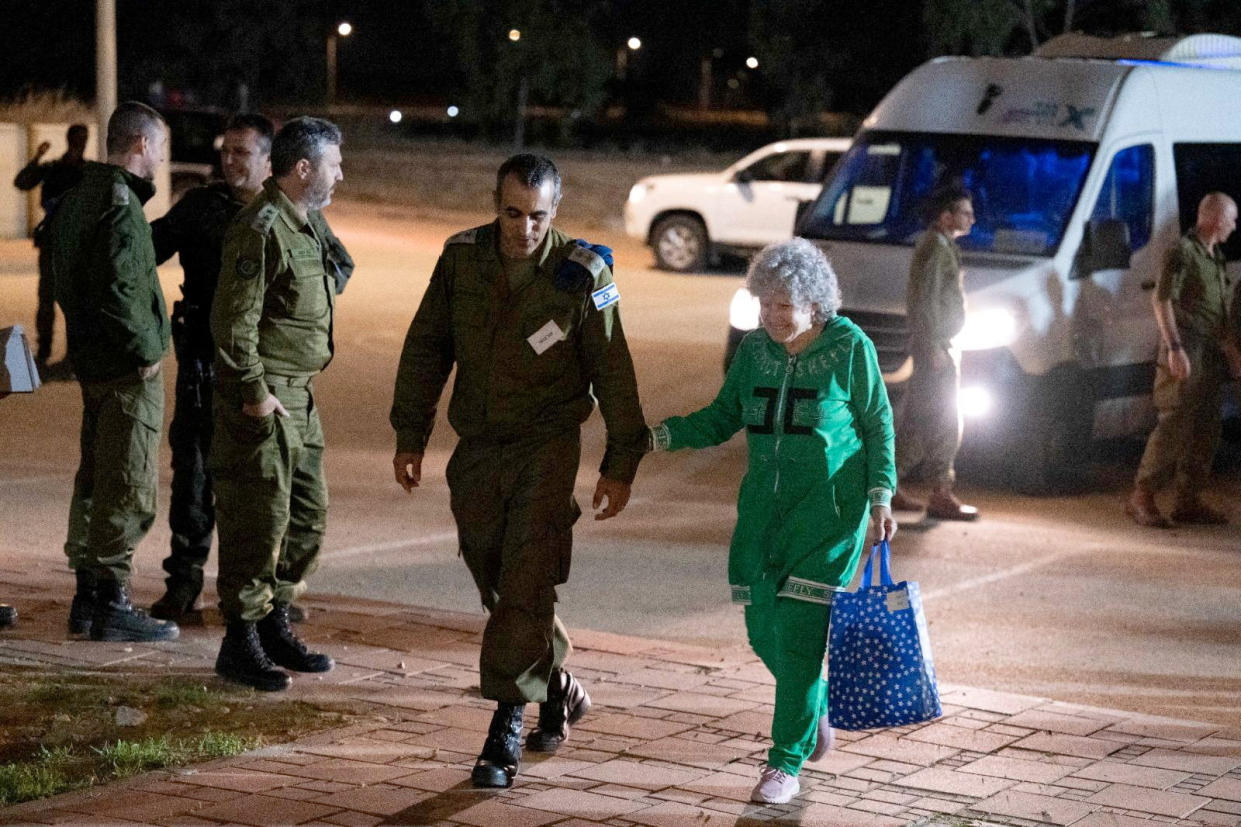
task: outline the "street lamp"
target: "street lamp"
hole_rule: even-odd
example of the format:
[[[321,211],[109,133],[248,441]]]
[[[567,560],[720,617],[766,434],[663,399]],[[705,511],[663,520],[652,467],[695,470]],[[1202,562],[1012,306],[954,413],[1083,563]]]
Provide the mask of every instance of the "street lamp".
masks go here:
[[[353,33],[353,25],[347,21],[340,21],[329,34],[326,43],[326,102],[330,105],[335,104],[337,83],[337,44],[338,38],[347,37]]]
[[[628,51],[638,51],[642,46],[642,42],[640,38],[636,36],[629,37],[624,46],[617,49],[616,58],[616,72],[618,80],[624,81],[626,79],[628,67]]]
[[[521,40],[521,31],[515,28],[508,31],[508,39],[515,43]]]
[[[751,56],[746,59],[745,64],[749,69],[753,70],[758,68],[759,64],[759,60],[755,56]]]

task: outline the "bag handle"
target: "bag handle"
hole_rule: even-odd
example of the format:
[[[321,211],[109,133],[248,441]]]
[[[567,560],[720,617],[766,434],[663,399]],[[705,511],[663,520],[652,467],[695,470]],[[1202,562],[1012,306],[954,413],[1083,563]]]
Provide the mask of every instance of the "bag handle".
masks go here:
[[[890,571],[890,543],[886,540],[882,540],[873,546],[864,565],[860,589],[865,590],[872,587],[874,563],[877,556],[879,561],[880,577],[880,586],[894,586]]]

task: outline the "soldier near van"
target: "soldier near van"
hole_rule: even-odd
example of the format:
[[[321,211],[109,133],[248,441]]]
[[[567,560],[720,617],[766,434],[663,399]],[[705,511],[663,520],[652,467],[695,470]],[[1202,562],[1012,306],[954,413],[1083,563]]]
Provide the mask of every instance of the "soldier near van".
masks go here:
[[[14,186],[23,191],[28,191],[41,184],[40,203],[45,215],[33,231],[33,242],[38,251],[38,264],[39,276],[37,294],[36,327],[37,339],[36,362],[41,374],[49,376],[48,365],[53,343],[55,316],[54,284],[50,266],[50,253],[47,238],[48,226],[57,206],[64,194],[81,180],[85,160],[84,154],[88,138],[88,129],[83,123],[70,125],[66,133],[67,151],[58,159],[43,164],[42,159],[50,148],[50,143],[45,141],[40,144],[30,162],[20,170],[14,180]],[[67,369],[59,372],[69,378]],[[51,376],[59,374],[53,369]]]
[[[916,511],[925,507],[928,517],[949,520],[974,520],[979,515],[976,508],[961,503],[954,495],[955,474],[954,461],[961,442],[962,425],[957,403],[959,380],[959,355],[950,341],[961,331],[965,320],[965,300],[959,249],[955,240],[969,233],[975,221],[971,193],[957,186],[945,186],[932,193],[926,205],[927,229],[918,240],[912,257],[907,292],[909,347],[915,365],[899,407],[896,430],[896,468],[900,485],[912,478],[929,479],[934,489],[925,505],[899,489],[892,500],[893,509]]]
[[[151,232],[141,206],[156,192],[152,180],[166,153],[166,127],[159,114],[142,103],[125,102],[112,113],[107,126],[106,163],[86,162],[81,182],[61,199],[48,233],[56,299],[65,313],[69,358],[80,383],[83,400],[79,466],[75,480],[65,550],[78,583],[69,616],[69,632],[75,635],[89,633],[92,640],[133,641],[173,639],[179,634],[176,624],[151,618],[132,606],[128,592],[134,548],[152,526],[156,511],[158,441],[163,420],[164,391],[160,366],[169,341],[169,323],[157,273]]]
[[[289,121],[275,135],[271,149],[272,176],[226,230],[210,325],[215,347],[214,431],[209,460],[214,485],[219,543],[218,595],[227,628],[214,669],[224,678],[267,691],[287,689],[291,678],[281,667],[300,672],[326,672],[335,666],[330,656],[309,651],[290,626],[289,606],[306,588],[305,580],[316,568],[325,529],[328,497],[323,468],[324,439],[312,380],[331,362],[334,346],[332,335],[337,282],[331,262],[325,224],[315,213],[327,205],[341,174],[341,133],[334,123],[303,116]]]
[[[622,327],[609,249],[572,239],[551,226],[561,198],[561,178],[554,164],[544,157],[524,153],[508,159],[498,169],[495,196],[497,221],[449,237],[407,334],[397,376],[391,418],[398,442],[393,462],[396,481],[408,492],[421,483],[423,459],[442,389],[455,364],[457,372],[447,418],[460,438],[446,471],[461,553],[489,613],[480,656],[481,695],[498,703],[472,776],[476,787],[508,787],[519,770],[524,705],[539,702],[539,719],[526,740],[527,749],[554,753],[591,704],[585,689],[564,667],[571,648],[567,631],[555,613],[556,590],[569,573],[573,525],[581,513],[572,495],[580,457],[580,424],[590,416],[597,397],[607,430],[607,445],[593,499],[597,519],[612,518],[624,509],[645,446],[646,428],[636,389],[635,374]]]
[[[190,190],[162,217],[151,224],[158,264],[178,253],[184,274],[181,299],[172,306],[172,340],[177,363],[174,412],[169,432],[173,468],[169,515],[172,549],[162,565],[167,573],[165,594],[152,605],[151,615],[183,623],[202,620],[194,605],[203,585],[203,568],[209,553],[214,526],[214,499],[206,459],[210,447],[214,346],[210,335],[209,316],[217,281],[225,230],[237,213],[257,195],[270,172],[269,160],[273,128],[270,120],[259,114],[245,114],[234,117],[225,128],[220,154],[223,180]]]
[[[1227,517],[1200,498],[1210,479],[1211,465],[1221,432],[1221,390],[1229,375],[1229,354],[1236,346],[1228,319],[1226,260],[1221,246],[1236,228],[1237,206],[1233,199],[1221,192],[1210,192],[1198,204],[1196,225],[1166,254],[1152,302],[1161,340],[1153,397],[1159,419],[1147,443],[1125,511],[1141,526],[1167,528],[1176,523],[1217,525],[1228,523]],[[1170,484],[1175,491],[1171,522],[1157,508],[1155,494]]]

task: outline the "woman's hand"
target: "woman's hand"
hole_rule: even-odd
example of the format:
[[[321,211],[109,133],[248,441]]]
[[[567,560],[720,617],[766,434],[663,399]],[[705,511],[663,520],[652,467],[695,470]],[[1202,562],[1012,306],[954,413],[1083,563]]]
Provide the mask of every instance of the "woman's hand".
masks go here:
[[[886,505],[874,505],[871,509],[871,518],[868,533],[868,545],[872,546],[882,540],[891,541],[897,530],[897,523],[894,518],[890,507]]]

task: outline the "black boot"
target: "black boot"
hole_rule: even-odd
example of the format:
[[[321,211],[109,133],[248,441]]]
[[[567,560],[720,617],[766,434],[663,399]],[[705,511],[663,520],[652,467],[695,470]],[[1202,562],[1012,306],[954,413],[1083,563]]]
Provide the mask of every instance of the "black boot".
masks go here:
[[[201,591],[201,583],[195,583],[169,576],[166,580],[166,593],[152,605],[150,612],[151,616],[158,619],[174,621],[180,625],[203,625],[202,611],[195,605]]]
[[[7,604],[0,604],[0,629],[5,629],[13,627],[17,622],[18,614],[16,608]]]
[[[216,673],[227,680],[246,685],[262,691],[279,691],[287,689],[291,683],[291,677],[272,662],[261,645],[255,623],[243,621],[229,621],[215,665]]]
[[[537,727],[530,732],[526,745],[531,750],[541,752],[555,752],[568,737],[572,725],[577,723],[591,707],[590,698],[580,683],[567,671],[555,670],[550,677],[547,700],[539,705],[539,717]]]
[[[501,702],[493,715],[482,751],[472,771],[471,777],[474,787],[499,788],[510,787],[519,770],[521,755],[521,739],[524,704],[510,704]]]
[[[95,608],[90,627],[90,639],[96,641],[115,641],[142,642],[172,640],[179,636],[179,628],[175,623],[154,619],[132,605],[126,584],[110,579],[99,579],[97,586]]]
[[[69,635],[76,637],[83,637],[89,635],[96,602],[97,582],[96,573],[92,570],[77,569],[75,573],[76,579],[76,591],[71,604],[68,622]]]
[[[326,654],[311,652],[292,630],[289,619],[288,604],[274,603],[272,611],[256,624],[260,641],[265,652],[275,663],[288,669],[300,672],[318,673],[330,671],[334,666],[334,660]]]

